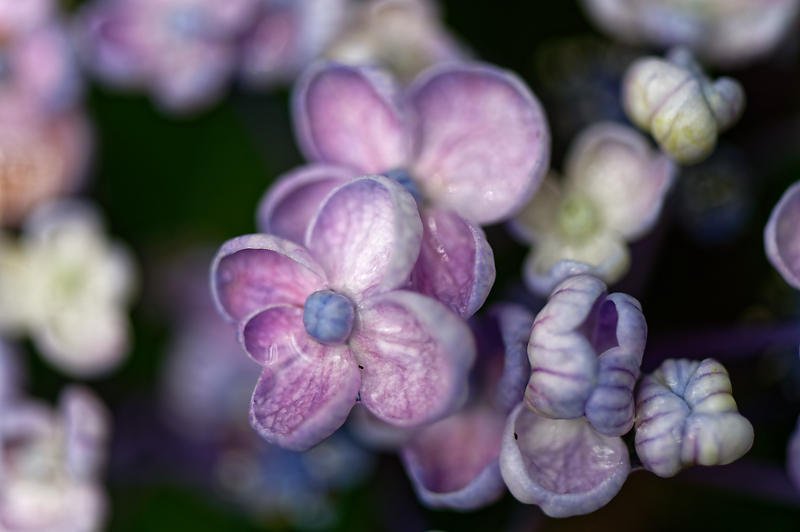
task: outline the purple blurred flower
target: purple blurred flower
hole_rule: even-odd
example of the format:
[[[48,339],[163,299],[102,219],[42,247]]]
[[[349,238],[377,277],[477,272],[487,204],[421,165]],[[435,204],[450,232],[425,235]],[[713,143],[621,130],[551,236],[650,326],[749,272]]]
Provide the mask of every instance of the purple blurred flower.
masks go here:
[[[81,388],[68,388],[61,395],[59,411],[55,412],[44,405],[30,401],[22,401],[0,406],[0,527],[4,530],[18,530],[48,532],[88,532],[100,529],[105,518],[107,504],[106,497],[98,481],[105,458],[106,447],[109,436],[109,419],[105,409],[89,391]]]
[[[443,302],[462,316],[470,316],[482,305],[494,281],[494,264],[491,249],[477,224],[487,224],[508,218],[534,193],[547,167],[549,156],[549,132],[541,108],[529,90],[515,76],[490,66],[463,65],[434,68],[423,73],[405,96],[406,106],[400,107],[398,90],[391,79],[375,70],[331,64],[312,69],[297,86],[294,97],[294,118],[301,147],[314,164],[294,171],[281,178],[263,199],[258,216],[260,229],[299,242],[321,199],[335,186],[363,173],[382,173],[405,185],[420,202],[424,229],[422,252],[412,277],[414,288]]]
[[[737,406],[731,394],[732,388],[728,373],[720,363],[712,359],[700,361],[668,359],[653,373],[644,377],[637,392],[635,445],[637,453],[645,468],[662,477],[669,477],[678,473],[682,468],[695,464],[707,466],[727,464],[739,459],[750,449],[754,438],[753,428],[749,421],[738,413]]]
[[[555,285],[567,276],[579,273],[590,273],[609,283],[617,282],[628,270],[630,261],[627,242],[637,239],[649,230],[657,221],[665,197],[674,178],[674,165],[662,154],[653,150],[646,139],[633,129],[616,123],[604,122],[589,127],[576,138],[565,160],[565,178],[562,183],[549,177],[527,206],[511,223],[511,228],[518,237],[535,245],[524,264],[524,279],[531,290],[540,294],[550,293]]]
[[[305,247],[272,235],[248,235],[224,243],[212,265],[212,289],[220,311],[230,320],[239,323],[240,340],[252,358],[264,367],[251,403],[251,422],[266,440],[293,450],[306,450],[340,428],[354,404],[359,400],[381,419],[400,426],[413,426],[430,422],[448,414],[460,399],[474,355],[473,339],[465,323],[435,300],[404,289],[420,250],[422,226],[413,197],[394,181],[379,176],[356,179],[335,189],[318,208],[306,234]]]
[[[800,230],[800,181],[791,186],[784,194],[772,212],[764,232],[764,243],[767,257],[771,263],[778,271],[787,283],[800,290]]]
[[[408,82],[425,69],[437,63],[462,60],[468,55],[462,44],[457,42],[443,26],[437,4],[428,0],[376,0],[365,2],[353,10],[349,18],[349,23],[327,49],[324,55],[331,60],[353,65],[377,65],[386,68],[404,82]]]
[[[776,47],[793,26],[800,4],[797,0],[704,0],[687,2],[682,0],[582,0],[587,12],[602,29],[627,42],[634,43],[651,43],[666,47],[685,44],[706,59],[722,66],[734,66],[749,62],[769,53]]]
[[[500,466],[503,479],[514,497],[524,503],[538,505],[550,517],[565,517],[593,512],[608,503],[620,490],[631,470],[628,451],[621,437],[610,437],[598,433],[585,418],[567,419],[551,419],[539,416],[520,403],[510,414],[504,433],[500,457]]]
[[[258,0],[227,0],[223,2],[215,0],[96,0],[85,8],[81,15],[79,28],[81,51],[89,67],[105,82],[125,88],[140,88],[150,91],[159,105],[170,111],[179,112],[191,111],[209,105],[221,94],[236,69],[238,40],[251,23],[258,7]]]
[[[17,242],[0,239],[0,328],[8,332],[31,335],[41,353],[51,363],[70,375],[93,376],[107,372],[116,367],[127,353],[129,330],[126,307],[134,289],[135,279],[134,267],[128,251],[119,244],[109,242],[104,234],[99,214],[88,204],[64,201],[39,207],[27,220],[22,236]]]
[[[251,85],[264,85],[273,82],[291,81],[312,61],[318,57],[342,26],[350,0],[259,0],[260,9],[257,22],[250,28],[243,44],[241,63],[242,74],[245,82]]]
[[[662,150],[681,164],[695,164],[712,154],[719,133],[733,126],[738,120],[744,108],[745,100],[744,91],[737,81],[726,76],[712,81],[702,70],[687,49],[672,49],[665,60],[657,57],[644,57],[634,62],[625,74],[622,98],[626,112],[631,121],[640,128],[651,133]]]
[[[799,417],[797,427],[791,437],[787,449],[787,466],[789,475],[792,481],[799,491],[800,489],[800,419]]]
[[[522,399],[530,368],[526,359],[525,348],[533,319],[532,315],[520,307],[502,304],[490,310],[490,316],[485,319],[484,344],[479,346],[479,356],[472,374],[477,382],[470,403],[457,413],[419,430],[402,449],[401,456],[407,472],[422,503],[432,507],[465,510],[477,509],[497,500],[505,491],[498,462],[503,431],[508,413]],[[481,328],[479,322],[477,331],[480,338]]]
[[[632,428],[634,420],[634,387],[638,378],[647,335],[647,326],[638,301],[623,293],[608,294],[603,282],[589,275],[577,275],[559,284],[535,319],[528,344],[528,356],[532,370],[525,394],[525,405],[539,415],[554,419],[573,419],[585,416],[593,429],[606,436],[621,436]]]

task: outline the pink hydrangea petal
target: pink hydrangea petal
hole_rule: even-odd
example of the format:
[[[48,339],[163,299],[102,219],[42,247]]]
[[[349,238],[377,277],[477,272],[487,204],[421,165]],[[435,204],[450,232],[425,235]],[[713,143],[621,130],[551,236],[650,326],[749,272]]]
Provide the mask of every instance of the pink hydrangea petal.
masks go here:
[[[473,510],[489,504],[500,498],[505,490],[498,463],[505,418],[503,414],[488,408],[474,408],[454,415],[425,427],[402,448],[401,455],[405,468],[421,501],[428,506],[436,508],[448,508],[460,510]]]
[[[451,412],[463,398],[467,375],[475,357],[475,346],[473,336],[466,323],[438,302],[420,294],[404,291],[394,291],[364,301],[360,310],[360,325],[349,341],[359,365],[363,367],[361,400],[377,417],[398,426],[413,426],[434,421]]]
[[[324,285],[324,275],[320,267],[303,247],[286,240],[268,235],[255,234],[238,237],[226,242],[217,253],[211,268],[211,279],[212,293],[218,310],[231,321],[240,321],[255,311],[271,304],[284,303],[303,305],[307,296]]]
[[[494,283],[495,277],[495,269],[493,253],[482,230],[454,213],[442,209],[430,208],[421,212],[424,230],[420,255],[412,273],[412,287],[417,291],[440,301],[462,317],[467,318],[473,314],[482,306]]]
[[[356,176],[352,170],[344,167],[322,164],[312,164],[295,169],[278,178],[263,197],[259,205],[257,215],[257,226],[261,232],[270,234],[302,244],[309,224],[319,206],[331,190]]]
[[[403,117],[395,103],[395,88],[391,80],[379,71],[362,67],[353,67],[336,64],[325,64],[309,70],[296,86],[293,102],[295,127],[299,145],[309,160],[332,163],[351,167],[363,173],[379,173],[403,166],[408,162],[410,143],[408,131]]]
[[[519,404],[509,416],[504,433],[500,457],[500,466],[503,479],[514,497],[526,504],[537,504],[550,517],[565,517],[590,513],[607,504],[620,490],[630,471],[629,455],[625,444],[621,438],[604,436],[596,432],[585,419],[555,420],[541,417]]]
[[[504,413],[508,413],[523,399],[527,383],[530,376],[530,365],[527,354],[527,346],[534,320],[534,316],[523,307],[512,304],[499,304],[492,307],[489,312],[497,321],[505,353],[503,364],[503,371],[495,389],[494,405]]]
[[[269,307],[262,313],[254,315],[245,327],[244,342],[250,348],[251,356],[266,361],[252,398],[250,416],[251,424],[266,441],[294,451],[304,451],[317,444],[341,427],[357,400],[361,382],[359,368],[346,344],[325,345],[315,341],[306,333],[302,321],[302,310],[285,306]],[[277,325],[270,322],[276,315],[282,317]],[[266,344],[261,342],[270,337],[274,343]],[[257,331],[264,327],[267,331]]]
[[[405,284],[419,255],[422,236],[422,225],[415,200],[402,186],[391,180],[380,176],[371,176],[350,181],[331,192],[317,212],[306,234],[306,246],[326,272],[330,287],[357,301],[375,293],[387,291]]]
[[[60,408],[64,417],[66,430],[66,456],[71,473],[77,478],[89,479],[98,476],[105,459],[105,449],[110,436],[110,421],[108,412],[99,399],[87,389],[73,386],[63,392],[60,399]]]
[[[764,240],[767,257],[788,284],[800,290],[800,230],[800,181],[791,186],[784,194],[772,212],[764,232]]]
[[[436,204],[453,210],[468,220],[482,225],[507,219],[527,203],[543,179],[549,164],[550,134],[544,113],[539,103],[524,83],[511,73],[485,65],[450,65],[430,69],[411,90],[410,103],[416,113],[416,161],[412,170],[425,196]]]

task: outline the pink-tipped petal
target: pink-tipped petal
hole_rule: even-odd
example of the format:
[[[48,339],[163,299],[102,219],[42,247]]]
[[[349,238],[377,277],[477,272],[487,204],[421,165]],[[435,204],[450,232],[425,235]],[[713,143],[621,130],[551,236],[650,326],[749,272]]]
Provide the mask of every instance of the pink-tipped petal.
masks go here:
[[[415,200],[400,184],[380,176],[371,176],[350,181],[331,192],[317,212],[306,234],[306,246],[323,268],[331,287],[357,301],[370,295],[391,290],[406,283],[419,254],[422,235],[422,225]]]
[[[552,517],[565,517],[590,513],[607,504],[620,490],[630,471],[628,451],[622,439],[618,437],[608,437],[597,433],[585,419],[555,420],[541,417],[526,408],[520,403],[510,415],[504,432],[500,458],[500,467],[503,478],[513,496],[525,504],[538,504],[546,514]]]
[[[353,67],[331,63],[314,67],[297,83],[293,103],[295,127],[299,145],[309,160],[349,166],[363,173],[379,173],[403,166],[408,162],[410,143],[408,131],[403,117],[395,103],[395,88],[390,78],[380,71],[362,67]]]
[[[482,230],[454,213],[444,210],[432,208],[423,211],[422,216],[424,230],[421,251],[412,275],[412,288],[439,301],[466,319],[476,312],[484,303],[494,283],[496,273],[493,253]]]
[[[269,235],[254,234],[235,238],[222,245],[215,258],[211,270],[211,284],[213,297],[219,311],[232,322],[240,321],[255,311],[272,304],[283,303],[303,305],[307,296],[324,285],[324,273],[305,248],[286,240]]]
[[[787,283],[800,290],[800,181],[791,186],[784,194],[773,210],[764,232],[764,241],[766,253],[769,260],[778,271]]]
[[[506,417],[499,412],[486,408],[476,408],[454,415],[424,428],[402,449],[401,456],[407,472],[421,501],[429,507],[468,510],[480,508],[497,500],[505,490],[498,463],[501,441]]]
[[[254,315],[244,327],[243,340],[253,358],[264,362],[264,368],[252,397],[250,416],[251,424],[266,441],[294,451],[304,451],[317,444],[341,427],[357,400],[361,381],[359,370],[347,345],[325,345],[315,341],[305,331],[302,320],[302,309],[285,306],[276,306]]]
[[[436,204],[453,210],[465,218],[481,225],[500,221],[508,218],[528,202],[544,177],[549,165],[550,135],[545,115],[539,103],[524,83],[511,73],[485,65],[453,65],[432,68],[412,89],[410,101],[416,113],[416,161],[413,172],[426,197]]]
[[[321,164],[312,164],[295,169],[279,177],[262,198],[257,211],[257,226],[261,232],[270,234],[302,244],[309,224],[319,206],[332,189],[357,176],[351,169],[338,166]]]
[[[360,310],[360,327],[352,336],[350,343],[359,365],[363,367],[361,401],[378,417],[397,426],[414,426],[434,421],[451,412],[463,397],[467,375],[475,357],[475,346],[472,334],[465,322],[436,301],[414,292],[395,291],[366,300]]]

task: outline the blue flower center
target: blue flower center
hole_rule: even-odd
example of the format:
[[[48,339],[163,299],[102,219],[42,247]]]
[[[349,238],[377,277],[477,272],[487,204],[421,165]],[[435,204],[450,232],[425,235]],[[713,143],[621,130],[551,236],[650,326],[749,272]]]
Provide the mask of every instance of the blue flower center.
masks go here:
[[[354,306],[347,297],[328,290],[316,291],[308,297],[304,305],[303,322],[307,333],[317,341],[328,344],[337,344],[345,342],[349,337],[352,329],[354,318]]]
[[[421,200],[421,195],[409,172],[405,169],[401,168],[397,168],[384,173],[383,175],[388,178],[393,180],[404,187],[414,198],[418,204]]]

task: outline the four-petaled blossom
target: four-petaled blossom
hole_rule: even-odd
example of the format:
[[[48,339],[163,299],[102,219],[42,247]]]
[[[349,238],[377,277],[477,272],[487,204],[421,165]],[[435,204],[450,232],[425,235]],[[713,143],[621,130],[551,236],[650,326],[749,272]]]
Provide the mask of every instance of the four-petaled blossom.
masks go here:
[[[40,207],[27,219],[22,238],[17,242],[3,241],[0,257],[0,329],[30,334],[44,357],[64,372],[79,376],[92,376],[107,372],[119,364],[127,353],[129,326],[125,308],[132,294],[134,279],[133,265],[127,250],[117,243],[109,243],[104,233],[98,214],[87,205],[74,202],[61,202]]]
[[[458,413],[423,428],[413,435],[401,450],[401,457],[407,472],[421,501],[431,507],[467,510],[480,508],[498,499],[506,490],[498,467],[502,435],[508,413],[522,399],[530,368],[526,359],[525,348],[533,319],[532,315],[523,308],[512,305],[499,305],[490,310],[488,317],[476,324],[476,332],[479,342],[479,356],[473,371],[475,383],[470,402]]]
[[[745,96],[742,87],[733,78],[723,77],[712,82],[703,72],[687,49],[675,49],[669,53],[666,60],[656,57],[645,57],[634,62],[624,76],[622,99],[627,115],[638,127],[651,133],[661,148],[679,163],[690,164],[699,162],[711,154],[716,144],[718,134],[734,125],[738,120],[744,108]]]
[[[109,436],[109,424],[108,415],[103,406],[89,391],[81,388],[68,388],[61,394],[59,411],[55,412],[38,402],[22,400],[0,407],[0,524],[4,530],[92,532],[100,529],[105,518],[107,501],[99,481]]]
[[[179,112],[191,111],[210,104],[220,95],[236,68],[238,39],[247,28],[258,6],[257,0],[96,0],[86,6],[81,16],[81,52],[89,67],[105,82],[125,88],[142,88],[151,92],[159,105],[170,111]]]
[[[800,181],[791,186],[784,194],[772,212],[764,232],[764,243],[767,257],[786,282],[795,288],[800,289]]]
[[[380,176],[358,178],[332,190],[314,214],[303,246],[272,235],[249,235],[230,240],[220,250],[212,266],[212,287],[218,307],[225,316],[239,324],[241,342],[251,357],[264,367],[251,402],[251,423],[266,440],[296,451],[310,448],[340,427],[358,400],[380,419],[403,427],[429,423],[450,413],[463,396],[465,380],[475,354],[474,341],[467,325],[440,303],[420,294],[400,289],[406,285],[421,248],[422,225],[414,198],[400,184]]]
[[[576,138],[565,160],[566,177],[561,184],[554,178],[548,178],[524,210],[512,221],[511,228],[518,237],[535,244],[524,265],[524,280],[531,290],[540,294],[549,294],[555,285],[567,276],[578,273],[590,273],[608,283],[616,282],[628,271],[630,261],[627,243],[645,234],[656,223],[665,196],[673,180],[674,167],[667,157],[653,150],[643,136],[629,127],[605,121],[589,127]]]
[[[400,80],[408,82],[425,69],[439,62],[464,60],[467,54],[463,46],[454,39],[443,26],[436,6],[430,0],[375,0],[359,7],[351,17],[351,21],[326,50],[325,56],[333,60],[355,65],[380,65],[394,73]]]
[[[420,203],[424,229],[421,257],[411,277],[414,289],[439,300],[461,315],[470,316],[482,305],[493,283],[495,274],[492,252],[479,225],[505,220],[523,205],[537,189],[549,162],[549,131],[539,102],[516,76],[491,66],[468,64],[434,67],[424,72],[403,96],[389,77],[374,69],[328,64],[311,69],[297,87],[294,96],[295,129],[306,157],[318,163],[296,170],[283,177],[267,192],[258,212],[260,230],[299,242],[322,198],[334,187],[360,174],[379,173],[392,178],[410,189]]]
[[[341,28],[344,22],[345,15],[349,13],[349,0],[259,0],[260,8],[256,22],[248,31],[242,44],[241,71],[245,82],[255,86],[292,80],[309,64],[320,55]]]
[[[647,327],[639,301],[623,293],[607,294],[606,286],[599,280],[589,275],[577,275],[559,284],[535,319],[528,344],[528,355],[532,373],[525,393],[525,405],[539,415],[554,419],[571,419],[585,417],[596,431],[609,436],[621,436],[632,428],[634,420],[634,387],[638,378],[647,335]]]
[[[797,0],[582,0],[587,12],[602,29],[625,41],[633,43],[651,43],[663,46],[683,45],[692,49],[705,59],[722,66],[733,66],[747,63],[771,52],[780,42],[793,26],[800,4]]]
[[[740,458],[751,448],[754,435],[753,428],[749,421],[738,413],[737,406],[731,394],[732,388],[728,373],[720,363],[712,359],[700,361],[668,359],[653,373],[644,377],[637,392],[635,449],[645,468],[662,477],[669,477],[678,473],[682,468],[695,464],[708,466],[728,464]]]

